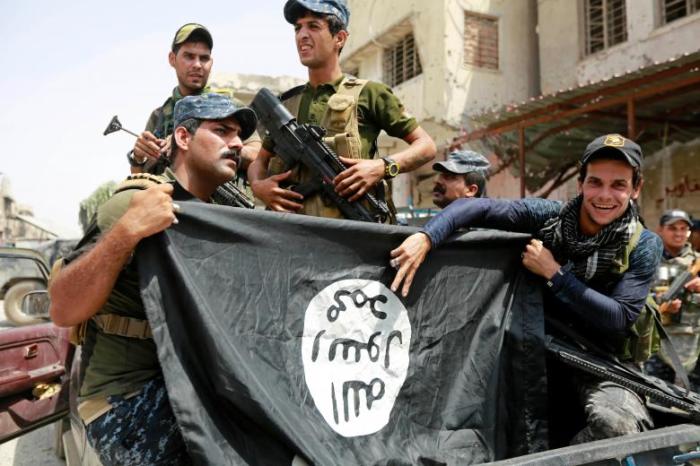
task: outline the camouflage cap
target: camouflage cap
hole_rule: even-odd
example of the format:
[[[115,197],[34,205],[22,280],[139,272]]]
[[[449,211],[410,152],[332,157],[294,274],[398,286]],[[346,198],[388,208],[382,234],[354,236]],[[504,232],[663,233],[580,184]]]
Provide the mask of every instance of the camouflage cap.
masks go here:
[[[632,141],[618,134],[607,134],[599,137],[593,140],[586,148],[580,162],[584,166],[596,152],[605,149],[611,149],[615,150],[624,156],[628,163],[634,168],[639,168],[642,164],[642,151],[639,145]]]
[[[472,172],[479,172],[488,177],[490,166],[490,162],[482,154],[469,150],[457,150],[450,153],[447,160],[443,162],[437,162],[433,164],[433,170],[443,172],[447,172],[455,174],[466,174]]]
[[[660,226],[665,226],[670,225],[678,221],[684,221],[692,228],[693,224],[688,213],[683,210],[677,209],[670,210],[666,210],[662,215],[659,222]]]
[[[203,25],[196,23],[187,23],[178,29],[173,39],[171,47],[173,51],[177,45],[181,45],[189,40],[201,40],[207,44],[210,50],[213,49],[213,40],[211,34]]]
[[[349,10],[347,6],[346,0],[288,0],[284,7],[284,18],[292,25],[296,17],[296,9],[302,7],[312,12],[320,14],[326,14],[336,16],[346,28],[348,27],[350,14]]]
[[[193,96],[187,96],[177,102],[174,109],[174,128],[177,128],[183,122],[188,119],[211,120],[220,120],[233,116],[237,121],[241,127],[240,139],[246,139],[252,135],[256,128],[257,122],[257,117],[254,111],[249,107],[237,105],[228,97],[220,94],[212,93]]]

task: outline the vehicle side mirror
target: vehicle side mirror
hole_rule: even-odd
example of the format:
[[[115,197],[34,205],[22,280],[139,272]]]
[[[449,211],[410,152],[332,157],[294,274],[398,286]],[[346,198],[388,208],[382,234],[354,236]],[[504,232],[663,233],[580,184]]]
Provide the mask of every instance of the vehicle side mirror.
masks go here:
[[[28,316],[39,318],[44,318],[49,319],[50,298],[47,290],[39,290],[37,291],[31,291],[25,294],[22,300],[21,305],[22,312]]]

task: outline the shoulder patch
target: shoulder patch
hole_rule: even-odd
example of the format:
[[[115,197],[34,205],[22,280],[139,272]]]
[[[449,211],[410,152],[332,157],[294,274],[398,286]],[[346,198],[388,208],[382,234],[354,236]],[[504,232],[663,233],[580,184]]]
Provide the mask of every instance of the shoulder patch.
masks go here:
[[[156,185],[165,183],[169,180],[162,176],[146,173],[140,173],[136,174],[133,174],[129,176],[116,187],[114,194],[131,189],[147,189]]]
[[[297,86],[290,89],[286,91],[279,95],[279,100],[283,101],[287,100],[297,95],[301,94],[304,89],[306,85],[302,83],[302,85]]]

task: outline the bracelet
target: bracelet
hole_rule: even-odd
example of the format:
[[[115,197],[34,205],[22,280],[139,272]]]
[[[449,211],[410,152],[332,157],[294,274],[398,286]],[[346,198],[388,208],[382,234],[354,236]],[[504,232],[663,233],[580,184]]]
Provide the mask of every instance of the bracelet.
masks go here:
[[[561,269],[561,266],[554,275],[548,280],[546,282],[547,287],[552,288],[554,285],[553,281],[552,281],[557,274],[561,276],[565,275],[564,274]]]
[[[128,151],[126,155],[129,163],[131,167],[143,167],[146,163],[148,159],[147,157],[142,160],[143,161],[138,161],[135,157],[133,148],[132,150]]]

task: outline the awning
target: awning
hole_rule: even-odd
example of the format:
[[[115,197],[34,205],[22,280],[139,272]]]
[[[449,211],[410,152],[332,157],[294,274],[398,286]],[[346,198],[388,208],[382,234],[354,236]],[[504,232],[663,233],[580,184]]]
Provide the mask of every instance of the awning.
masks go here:
[[[476,128],[455,138],[449,149],[468,143],[480,142],[490,151],[495,152],[503,162],[502,168],[511,166],[519,170],[521,181],[521,196],[525,196],[525,189],[544,196],[576,174],[576,163],[584,147],[598,135],[616,132],[626,135],[640,144],[647,155],[653,154],[673,141],[686,142],[700,136],[700,52],[677,57],[662,63],[656,63],[604,80],[536,97],[518,104],[509,104],[497,110],[470,117]]]

